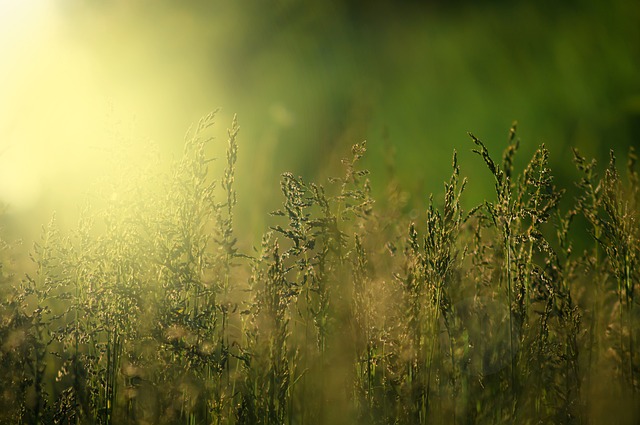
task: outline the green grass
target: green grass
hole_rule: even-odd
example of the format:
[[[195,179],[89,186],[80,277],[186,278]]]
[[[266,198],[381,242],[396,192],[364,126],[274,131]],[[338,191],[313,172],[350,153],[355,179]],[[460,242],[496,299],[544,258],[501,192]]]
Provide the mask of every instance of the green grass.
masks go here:
[[[633,149],[625,171],[618,170],[613,152],[604,170],[575,151],[574,162],[582,176],[574,198],[555,186],[547,149],[541,146],[522,170],[513,167],[519,144],[514,125],[500,161],[472,134],[470,144],[494,181],[494,196],[467,212],[462,208],[466,183],[454,152],[452,172],[441,195],[429,196],[425,215],[410,218],[403,213],[404,196],[392,174],[384,208],[373,201],[368,172],[360,166],[367,144],[355,144],[349,158],[342,160],[343,174],[319,184],[285,172],[281,177],[282,207],[272,213],[261,247],[244,253],[237,242],[249,238],[233,221],[236,202],[249,202],[234,187],[239,127],[234,119],[229,133],[224,170],[219,180],[211,176],[207,132],[216,113],[204,117],[187,138],[183,157],[162,177],[141,174],[115,195],[85,209],[76,229],[62,232],[53,217],[31,252],[32,266],[19,266],[18,248],[3,242],[0,282],[0,422],[22,424],[338,424],[605,423],[636,423],[640,418],[640,375],[638,290],[640,242],[640,184]]]

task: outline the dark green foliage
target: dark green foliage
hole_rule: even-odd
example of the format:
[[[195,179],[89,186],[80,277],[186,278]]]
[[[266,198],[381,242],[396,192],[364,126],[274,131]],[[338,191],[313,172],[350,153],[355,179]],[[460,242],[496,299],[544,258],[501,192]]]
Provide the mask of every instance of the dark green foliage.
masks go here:
[[[409,218],[402,210],[402,195],[391,177],[388,208],[375,206],[361,159],[367,149],[365,143],[354,145],[350,158],[343,160],[344,175],[319,185],[286,172],[280,181],[283,203],[254,257],[240,252],[234,215],[238,125],[235,119],[228,133],[226,163],[220,181],[211,178],[208,130],[216,114],[204,117],[187,137],[183,156],[168,175],[152,178],[143,172],[104,200],[104,207],[86,207],[76,230],[64,234],[52,219],[31,251],[32,266],[16,275],[11,244],[2,244],[0,278],[0,423],[108,424],[352,424],[599,423],[615,417],[621,424],[638,422],[640,360],[637,297],[640,274],[640,187],[634,150],[630,150],[626,180],[619,174],[613,153],[601,179],[595,162],[573,153],[582,177],[574,200],[555,187],[545,146],[539,148],[522,171],[513,166],[519,143],[513,126],[501,162],[496,162],[480,139],[470,136],[494,181],[496,196],[468,212],[460,206],[466,184],[454,152],[451,177],[444,185],[442,206],[429,196],[425,215]],[[576,239],[581,232],[592,235],[589,243]],[[576,253],[576,243],[587,248]]]

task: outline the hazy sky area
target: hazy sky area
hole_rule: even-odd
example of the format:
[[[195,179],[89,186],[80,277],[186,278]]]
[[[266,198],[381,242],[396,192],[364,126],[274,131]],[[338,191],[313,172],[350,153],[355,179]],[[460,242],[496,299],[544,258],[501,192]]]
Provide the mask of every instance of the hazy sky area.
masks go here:
[[[523,143],[523,161],[542,141],[548,145],[556,162],[556,174],[570,178],[570,146],[578,146],[589,155],[600,156],[615,145],[623,156],[627,146],[638,142],[640,117],[640,7],[636,1],[511,2],[493,1],[481,6],[474,2],[290,1],[162,1],[140,0],[87,1],[0,0],[0,199],[9,205],[9,224],[36,220],[35,229],[55,209],[73,213],[96,188],[96,182],[122,166],[123,156],[135,164],[152,145],[158,148],[150,155],[167,161],[179,155],[187,127],[210,110],[221,107],[214,132],[220,146],[212,151],[222,158],[226,129],[237,112],[241,128],[238,176],[240,215],[264,214],[278,199],[278,174],[288,170],[310,177],[336,165],[352,144],[367,139],[370,147],[368,162],[373,171],[374,189],[384,192],[386,142],[395,145],[398,174],[405,187],[423,200],[448,178],[452,149],[459,150],[463,174],[469,176],[475,198],[482,198],[481,182],[490,180],[472,153],[466,131],[473,131],[499,155],[512,120],[519,120]],[[128,153],[116,155],[125,145]]]

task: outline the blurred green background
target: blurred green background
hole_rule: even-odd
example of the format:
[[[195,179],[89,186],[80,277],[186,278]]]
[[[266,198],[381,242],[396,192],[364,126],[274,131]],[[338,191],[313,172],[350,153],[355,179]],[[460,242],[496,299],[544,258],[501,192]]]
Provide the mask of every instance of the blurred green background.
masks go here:
[[[383,203],[390,144],[395,147],[396,170],[402,186],[412,195],[412,204],[419,206],[449,178],[452,149],[459,151],[462,173],[470,178],[467,206],[483,200],[492,189],[491,180],[480,159],[473,156],[467,130],[481,138],[498,157],[503,150],[511,121],[518,120],[522,164],[542,142],[550,149],[553,170],[563,186],[570,186],[575,176],[570,147],[577,147],[586,155],[605,161],[611,147],[623,158],[629,145],[638,145],[640,130],[640,1],[474,1],[288,0],[272,1],[62,0],[56,2],[0,0],[0,198],[9,205],[3,226],[18,235],[37,230],[54,209],[73,224],[80,203],[95,190],[94,182],[114,172],[108,162],[119,142],[144,150],[151,139],[160,158],[178,158],[187,126],[217,106],[223,107],[214,133],[220,145],[211,152],[224,159],[225,130],[237,112],[241,127],[238,169],[239,217],[248,234],[260,234],[267,213],[279,203],[279,174],[287,170],[310,179],[334,173],[352,144],[367,139],[374,191]]]

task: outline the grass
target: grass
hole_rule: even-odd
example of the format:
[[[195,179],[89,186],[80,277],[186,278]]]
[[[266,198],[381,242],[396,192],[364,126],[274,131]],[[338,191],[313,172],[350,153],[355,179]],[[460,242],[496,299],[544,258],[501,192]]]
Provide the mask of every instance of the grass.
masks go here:
[[[519,144],[513,125],[501,161],[497,161],[481,140],[471,134],[471,143],[494,182],[495,196],[467,212],[461,207],[466,185],[454,152],[451,177],[445,183],[442,198],[429,196],[425,215],[412,220],[402,213],[402,193],[392,175],[387,193],[392,200],[383,210],[372,198],[368,173],[360,164],[367,144],[356,144],[343,163],[343,174],[319,185],[286,172],[281,179],[282,207],[274,212],[261,246],[253,252],[240,252],[237,241],[244,238],[233,219],[238,196],[234,186],[239,127],[235,118],[228,133],[226,164],[220,180],[211,176],[207,131],[216,116],[212,112],[188,133],[183,156],[168,174],[153,178],[142,173],[116,196],[105,197],[103,207],[87,207],[75,231],[61,232],[54,216],[31,251],[32,266],[21,269],[12,244],[3,242],[0,311],[0,422],[22,424],[332,424],[601,423],[614,417],[617,423],[636,423],[640,418],[637,286],[640,281],[639,181],[634,150],[624,172],[618,170],[613,152],[601,178],[596,163],[574,152],[574,163],[582,176],[573,199],[555,185],[547,151],[542,145],[522,170],[513,167]],[[161,178],[161,191],[145,182]],[[591,242],[579,240],[587,232]]]

